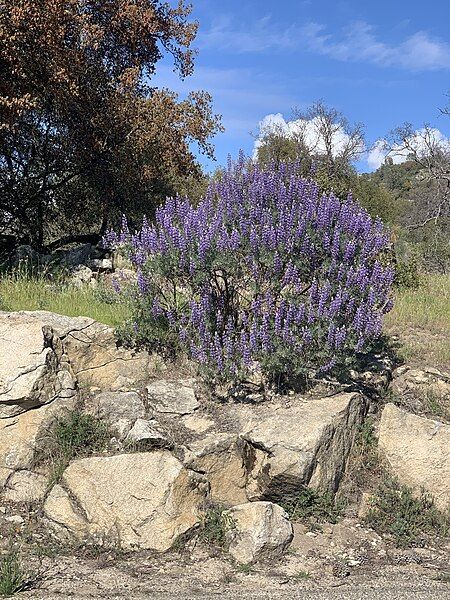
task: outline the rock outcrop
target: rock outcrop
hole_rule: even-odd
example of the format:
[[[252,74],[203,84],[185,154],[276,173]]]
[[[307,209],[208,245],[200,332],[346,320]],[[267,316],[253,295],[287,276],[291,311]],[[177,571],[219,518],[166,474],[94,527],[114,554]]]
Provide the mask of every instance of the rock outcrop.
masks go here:
[[[417,412],[421,412],[430,413],[430,408],[438,408],[441,416],[445,417],[450,421],[450,374],[438,370],[434,368],[428,367],[421,369],[416,369],[405,365],[398,368],[394,371],[394,378],[392,384],[392,391],[403,405]]]
[[[113,329],[84,317],[71,318],[45,312],[0,313],[0,497],[6,502],[43,502],[46,521],[58,536],[132,549],[168,550],[183,535],[195,529],[204,516],[205,501],[225,504],[226,536],[230,554],[241,564],[278,556],[285,551],[292,538],[292,527],[284,510],[278,505],[296,498],[305,486],[332,493],[338,490],[354,438],[369,409],[367,395],[385,388],[391,373],[381,359],[361,384],[362,393],[350,391],[331,394],[331,385],[304,395],[274,396],[267,401],[260,393],[222,398],[220,402],[200,394],[195,379],[159,373],[151,355],[119,347]],[[420,490],[423,486],[434,496],[437,508],[445,509],[450,501],[450,424],[411,414],[390,403],[384,408],[379,431],[379,449],[399,481]],[[110,435],[108,454],[77,459],[69,464],[59,482],[50,490],[43,463],[39,464],[40,455],[52,441],[54,421],[77,408],[105,422]],[[432,369],[421,371],[405,368],[396,371],[393,385],[398,396],[437,394],[445,401],[450,400],[450,378]]]
[[[101,420],[107,424],[110,431],[121,441],[126,437],[136,421],[145,417],[146,411],[144,403],[137,392],[119,392],[101,392],[89,398],[85,399],[85,411],[95,417]]]
[[[98,397],[95,406],[100,417],[104,417],[107,421],[114,420],[118,427],[122,426],[122,439],[126,436],[136,420],[145,415],[145,407],[137,393],[128,391],[145,384],[151,364],[151,358],[146,352],[134,353],[118,346],[113,329],[87,318],[72,318],[42,311],[34,312],[24,312],[14,313],[0,313],[0,489],[4,486],[15,471],[31,469],[38,453],[44,448],[56,419],[75,409],[79,387],[93,386],[97,390],[109,390],[106,395]],[[127,391],[121,396],[116,396],[111,392],[123,388]]]
[[[86,317],[68,317],[44,311],[30,312],[24,311],[16,313],[0,313],[0,334],[3,339],[17,339],[18,335],[27,340],[31,334],[39,347],[38,337],[43,330],[47,340],[50,336],[62,350],[66,359],[70,364],[73,375],[77,378],[79,385],[85,387],[92,386],[101,390],[110,391],[138,389],[145,384],[151,371],[152,359],[146,352],[134,352],[118,345],[114,329]],[[28,352],[26,347],[21,352]],[[5,378],[1,372],[0,377]]]
[[[337,491],[355,435],[368,409],[367,399],[358,393],[344,393],[324,398],[308,398],[293,396],[255,405],[238,402],[231,402],[215,406],[211,412],[203,416],[197,411],[196,420],[203,419],[206,428],[200,427],[194,439],[185,441],[176,425],[186,424],[186,417],[178,420],[173,418],[166,422],[166,426],[172,428],[172,436],[184,450],[183,460],[189,468],[205,473],[211,484],[211,494],[214,501],[227,504],[234,504],[260,500],[280,501],[295,497],[303,487],[309,485],[324,491]]]
[[[22,313],[0,313],[0,419],[15,416],[28,410],[49,403],[58,398],[72,398],[75,394],[75,379],[72,371],[68,365],[66,356],[58,338],[54,335],[52,330],[46,327],[40,322],[26,316]]]
[[[290,398],[288,405],[282,400],[276,403],[259,404],[257,408],[247,405],[235,405],[229,408],[230,416],[235,418],[239,424],[239,436],[248,443],[247,460],[249,475],[247,485],[247,496],[249,500],[265,499],[276,502],[297,495],[302,486],[309,485],[325,491],[336,491],[344,472],[346,460],[351,449],[354,437],[367,412],[368,404],[366,399],[358,393],[344,393],[325,398],[307,399],[298,396]]]
[[[419,492],[422,487],[432,494],[437,507],[445,511],[450,503],[450,425],[409,413],[393,404],[387,404],[383,410],[379,433],[379,450],[387,461],[393,473],[401,483],[414,488]]]
[[[185,464],[195,470],[206,474],[211,486],[211,497],[216,502],[230,505],[244,503],[248,501],[247,486],[254,463],[253,458],[256,451],[234,433],[212,433],[189,444],[189,451],[185,456]]]
[[[151,409],[156,413],[179,415],[186,415],[192,413],[199,407],[199,403],[196,397],[193,386],[196,380],[190,379],[186,380],[172,380],[155,381],[147,386],[148,402]]]
[[[279,506],[270,502],[252,502],[233,507],[224,513],[223,517],[226,530],[226,538],[228,550],[232,557],[239,563],[247,564],[259,559],[276,558],[286,551],[293,538],[293,527],[286,512]]]
[[[8,418],[0,419],[0,489],[6,484],[8,479],[15,471],[32,468],[38,453],[45,449],[50,437],[52,425],[58,417],[62,416],[75,409],[75,398],[58,398],[52,402],[44,405],[39,408]]]
[[[48,479],[45,475],[26,470],[20,470],[13,473],[8,480],[4,491],[1,497],[6,501],[18,503],[23,502],[39,502],[43,500],[48,489],[49,485]]]
[[[76,460],[65,470],[60,484],[53,488],[44,505],[44,511],[50,523],[60,532],[64,530],[79,541],[98,542],[120,546],[125,549],[150,549],[158,551],[168,550],[180,536],[193,528],[199,522],[201,507],[207,492],[207,483],[200,475],[186,469],[169,451],[160,451],[119,455],[106,457],[94,457]]]

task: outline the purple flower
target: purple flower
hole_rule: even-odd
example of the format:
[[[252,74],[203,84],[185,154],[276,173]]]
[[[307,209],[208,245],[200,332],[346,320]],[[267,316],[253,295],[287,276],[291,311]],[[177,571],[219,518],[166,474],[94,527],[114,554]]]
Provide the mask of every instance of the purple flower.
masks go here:
[[[203,199],[196,206],[183,197],[170,198],[157,209],[153,224],[144,219],[140,232],[131,232],[125,218],[119,232],[109,231],[104,242],[126,253],[137,271],[137,287],[135,311],[137,327],[158,321],[165,315],[170,332],[168,339],[177,339],[194,360],[223,376],[233,376],[256,362],[263,366],[281,361],[286,369],[330,371],[348,352],[364,350],[381,333],[382,315],[393,307],[390,292],[394,272],[379,257],[389,245],[389,236],[379,220],[375,220],[350,196],[343,201],[333,194],[320,194],[316,182],[300,177],[298,164],[283,164],[277,169],[248,166],[242,154],[236,162],[231,161],[219,179],[212,180]]]

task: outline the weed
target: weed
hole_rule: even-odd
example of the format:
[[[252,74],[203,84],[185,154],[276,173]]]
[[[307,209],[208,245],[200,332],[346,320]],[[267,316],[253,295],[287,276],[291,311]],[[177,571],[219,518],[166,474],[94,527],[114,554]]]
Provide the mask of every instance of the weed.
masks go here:
[[[354,454],[357,454],[359,458],[359,466],[367,471],[374,471],[379,466],[378,445],[378,441],[375,432],[374,420],[368,416],[359,427],[355,440],[354,447]]]
[[[296,580],[301,581],[309,580],[312,578],[311,574],[307,571],[301,570],[291,577]]]
[[[252,565],[249,563],[245,563],[243,564],[239,564],[237,567],[237,571],[240,573],[247,575],[251,573],[252,571]]]
[[[79,456],[87,455],[107,449],[110,436],[108,428],[104,422],[90,415],[85,414],[75,411],[62,418],[58,418],[45,447],[36,458],[36,463],[46,463],[52,465],[49,480],[49,489],[60,480],[63,473],[70,461]]]
[[[426,412],[433,416],[446,420],[450,420],[450,411],[445,405],[445,401],[443,397],[432,390],[427,390],[424,401],[425,407]]]
[[[75,411],[66,418],[57,420],[55,431],[55,441],[61,454],[71,458],[81,454],[89,454],[98,451],[104,450],[107,446],[109,435],[108,429],[104,422],[90,415]]]
[[[226,544],[227,532],[234,528],[234,522],[231,516],[226,513],[224,507],[216,505],[210,507],[206,512],[201,524],[199,538],[208,545],[224,548]]]
[[[442,571],[435,576],[434,579],[441,582],[448,583],[450,584],[450,573],[448,570],[447,572],[443,571]]]
[[[450,421],[450,413],[445,396],[441,394],[431,387],[424,390],[417,390],[403,395],[399,395],[391,392],[389,401],[405,409],[409,412],[417,414],[424,414],[433,418]]]
[[[319,522],[325,522],[336,523],[341,515],[344,505],[343,501],[336,499],[333,494],[329,492],[321,493],[316,490],[309,488],[303,488],[298,495],[299,496],[280,503],[289,515],[290,519],[294,521],[309,520]]]
[[[373,507],[366,518],[367,523],[380,533],[384,533],[392,536],[397,547],[404,548],[423,545],[428,537],[443,537],[449,534],[450,528],[450,514],[446,514],[437,510],[431,497],[422,491],[418,497],[414,496],[412,489],[406,486],[401,486],[393,479],[387,478],[379,487],[372,501]]]
[[[63,271],[52,272],[47,268],[27,268],[21,267],[14,270],[0,273],[0,309],[7,311],[32,310],[45,310],[69,316],[88,316],[98,321],[114,327],[120,326],[130,315],[130,311],[126,295],[114,296],[104,286],[100,286],[96,289],[86,286],[80,288],[67,283],[67,274]]]
[[[0,596],[4,597],[8,597],[25,589],[28,579],[24,573],[18,553],[15,551],[9,551],[7,554],[0,558]]]
[[[426,364],[431,364],[445,368],[450,362],[450,336],[445,332],[450,332],[450,277],[446,275],[429,275],[422,277],[418,289],[409,289],[396,290],[394,307],[392,311],[386,315],[385,324],[386,333],[397,334],[402,337],[404,359],[410,361],[416,359]]]

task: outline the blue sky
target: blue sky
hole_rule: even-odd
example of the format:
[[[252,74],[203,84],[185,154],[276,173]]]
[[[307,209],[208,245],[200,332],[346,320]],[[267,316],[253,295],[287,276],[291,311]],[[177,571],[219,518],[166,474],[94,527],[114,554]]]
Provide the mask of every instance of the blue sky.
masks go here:
[[[289,0],[275,2],[267,0],[192,0],[194,7],[193,17],[199,21],[200,27],[195,45],[198,49],[195,74],[182,83],[167,62],[161,63],[155,83],[176,90],[183,96],[190,90],[205,89],[213,95],[215,111],[222,114],[225,132],[215,138],[217,164],[223,164],[228,154],[236,156],[240,148],[251,154],[254,140],[250,132],[257,133],[259,121],[268,114],[282,113],[285,119],[289,119],[293,107],[304,108],[319,98],[343,112],[351,122],[364,122],[369,145],[386,135],[392,128],[406,121],[419,128],[425,121],[436,127],[446,136],[450,136],[450,119],[441,115],[438,109],[446,104],[446,93],[450,92],[450,0],[406,1],[379,0],[375,1]],[[357,167],[361,170],[370,170],[363,159]],[[201,160],[209,170],[216,164]]]

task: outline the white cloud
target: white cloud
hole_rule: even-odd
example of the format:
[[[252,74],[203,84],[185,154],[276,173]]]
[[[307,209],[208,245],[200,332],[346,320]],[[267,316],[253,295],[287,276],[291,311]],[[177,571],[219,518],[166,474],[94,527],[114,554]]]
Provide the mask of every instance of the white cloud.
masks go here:
[[[391,158],[394,164],[401,164],[407,160],[411,150],[406,150],[403,146],[396,144],[390,147],[385,139],[378,139],[367,155],[367,162],[370,169],[375,170],[380,167],[388,156]],[[408,141],[408,145],[420,156],[424,156],[429,150],[430,144],[440,146],[448,152],[450,152],[450,138],[448,138],[439,130],[435,128],[430,128],[426,130],[423,128],[415,131]]]
[[[290,121],[286,121],[281,113],[266,115],[259,124],[260,136],[255,140],[253,154],[256,159],[258,149],[263,143],[261,138],[266,134],[272,132],[276,132],[289,137],[294,137],[301,134],[303,141],[309,150],[319,155],[324,155],[326,152],[325,142],[319,130],[319,119],[316,117],[310,120],[305,120],[299,119]],[[350,138],[348,134],[340,127],[335,130],[332,135],[332,155],[335,157],[340,155],[347,146]],[[365,148],[361,147],[358,152],[363,152]]]
[[[419,31],[397,44],[391,45],[381,41],[376,36],[372,27],[368,23],[360,21],[345,30],[340,39],[327,33],[324,25],[316,23],[310,23],[302,28],[303,39],[310,51],[342,61],[366,61],[381,66],[397,67],[415,71],[450,69],[450,44],[445,41],[432,38],[426,31]]]
[[[237,25],[231,17],[223,15],[216,19],[209,30],[199,33],[198,41],[201,48],[228,50],[238,53],[256,53],[271,49],[279,49],[284,50],[293,48],[298,45],[298,37],[300,29],[297,25],[282,28],[276,25],[268,15],[254,21],[251,25],[247,24],[241,26]]]
[[[368,165],[371,170],[375,170],[379,168],[384,162],[386,157],[387,157],[388,151],[386,147],[387,143],[385,139],[381,139],[376,141],[374,145],[368,153],[367,156],[367,161]]]

